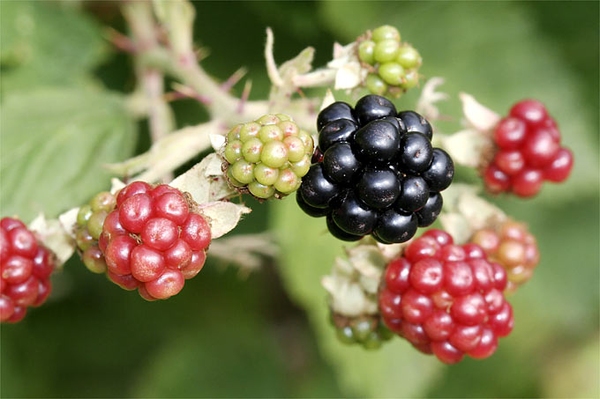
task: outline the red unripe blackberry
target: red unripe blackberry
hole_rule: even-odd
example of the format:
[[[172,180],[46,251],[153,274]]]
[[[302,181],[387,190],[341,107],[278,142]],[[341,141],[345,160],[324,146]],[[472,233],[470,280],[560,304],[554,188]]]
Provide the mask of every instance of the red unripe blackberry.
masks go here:
[[[506,272],[507,284],[506,291],[511,292],[515,291],[520,285],[526,282],[532,277],[534,269],[539,264],[540,256],[536,239],[528,230],[524,224],[511,220],[509,220],[494,228],[489,228],[481,229],[475,232],[469,241],[480,246],[486,253],[489,259],[493,260],[497,264],[504,268]]]
[[[493,132],[493,140],[495,144],[495,151],[491,154],[489,163],[485,165],[482,171],[482,179],[488,191],[494,193],[510,192],[521,197],[531,197],[536,195],[540,190],[544,181],[561,182],[567,178],[572,168],[573,162],[572,152],[560,145],[561,137],[555,121],[550,117],[544,105],[534,100],[524,100],[515,104],[511,109],[508,116],[500,120]]]
[[[389,329],[410,342],[418,350],[427,354],[433,354],[444,363],[456,363],[466,355],[479,359],[488,357],[496,350],[498,338],[509,334],[513,326],[512,309],[502,293],[506,286],[506,273],[503,268],[487,258],[484,250],[475,244],[455,245],[451,236],[441,230],[433,229],[408,244],[401,256],[391,261],[386,267],[379,293],[379,308],[382,319]]]
[[[0,322],[16,323],[25,317],[28,307],[37,307],[45,302],[51,291],[50,276],[55,269],[55,258],[52,252],[39,242],[34,233],[27,228],[21,221],[15,218],[5,217],[0,220]]]
[[[144,182],[133,182],[125,187],[117,194],[115,208],[105,217],[102,233],[98,240],[98,246],[104,257],[108,278],[116,284],[127,290],[137,289],[140,295],[146,300],[165,299],[176,294],[183,288],[185,280],[194,277],[203,267],[206,257],[206,251],[211,241],[210,223],[196,209],[197,205],[189,196],[172,187],[165,185],[152,186]]]

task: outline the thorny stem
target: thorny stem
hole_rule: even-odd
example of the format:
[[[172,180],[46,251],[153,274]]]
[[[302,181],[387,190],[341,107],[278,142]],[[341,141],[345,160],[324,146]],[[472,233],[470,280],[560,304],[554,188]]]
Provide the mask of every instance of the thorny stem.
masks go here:
[[[140,61],[140,57],[155,50],[159,45],[156,34],[156,25],[152,15],[152,10],[149,3],[136,1],[124,4],[123,9],[124,16],[128,23],[131,30],[133,44],[136,51],[134,59],[136,76],[139,87],[137,90],[141,91],[146,99],[146,103],[149,122],[149,129],[152,142],[156,142],[169,134],[173,129],[171,111],[164,98],[164,75],[161,70],[145,64]],[[163,182],[173,179],[170,173],[162,177]]]

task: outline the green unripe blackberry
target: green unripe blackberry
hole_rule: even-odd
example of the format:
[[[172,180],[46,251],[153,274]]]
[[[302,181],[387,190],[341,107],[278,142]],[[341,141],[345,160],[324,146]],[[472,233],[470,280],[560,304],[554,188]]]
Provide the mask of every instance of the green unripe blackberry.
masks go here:
[[[267,114],[251,122],[236,125],[226,134],[226,142],[221,153],[224,163],[225,174],[231,185],[241,192],[250,194],[259,199],[281,198],[297,190],[301,183],[301,179],[309,170],[314,149],[314,145],[312,136],[298,127],[291,117],[283,114]]]
[[[395,41],[400,42],[401,37],[399,31],[395,27],[388,25],[384,25],[377,28],[372,31],[372,37],[374,41],[379,41],[386,40],[390,39]]]
[[[423,61],[418,51],[409,44],[401,42],[400,32],[394,26],[384,25],[366,33],[357,40],[357,55],[367,73],[363,84],[371,93],[383,96],[387,95],[398,97],[407,90],[417,85],[419,77],[418,71]]]
[[[83,205],[79,209],[76,221],[75,236],[77,247],[83,262],[88,269],[95,273],[103,273],[106,269],[106,264],[103,256],[98,246],[98,241],[101,235],[105,219],[108,215],[116,206],[116,199],[114,195],[109,192],[100,192],[90,200],[88,204]]]
[[[392,338],[393,334],[384,324],[381,320],[378,315],[366,315],[355,317],[348,317],[332,312],[329,319],[336,330],[336,337],[343,343],[349,345],[358,344],[369,350],[381,348],[382,343]]]

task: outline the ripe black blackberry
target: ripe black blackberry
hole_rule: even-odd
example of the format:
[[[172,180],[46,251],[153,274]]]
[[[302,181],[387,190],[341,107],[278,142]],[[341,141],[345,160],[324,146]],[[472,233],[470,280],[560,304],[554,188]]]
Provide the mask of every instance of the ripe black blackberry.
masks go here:
[[[348,241],[354,241],[370,234],[378,241],[386,244],[404,242],[413,237],[418,227],[428,226],[434,222],[441,211],[443,200],[439,192],[447,188],[452,181],[454,173],[453,161],[444,150],[431,146],[432,128],[426,119],[414,111],[398,112],[393,103],[384,97],[376,95],[367,95],[358,100],[354,108],[345,102],[338,101],[323,109],[317,117],[318,138],[317,157],[313,157],[313,164],[303,180],[297,195],[297,202],[303,211],[312,217],[326,217],[328,230],[337,238]]]

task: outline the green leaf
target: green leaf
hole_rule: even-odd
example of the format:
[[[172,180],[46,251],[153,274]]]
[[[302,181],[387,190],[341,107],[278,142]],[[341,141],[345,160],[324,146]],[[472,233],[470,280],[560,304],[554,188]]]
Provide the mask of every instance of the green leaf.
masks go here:
[[[0,109],[2,130],[0,154],[0,166],[1,182],[0,205],[3,215],[18,215],[25,220],[30,220],[39,212],[43,211],[50,217],[85,202],[96,192],[110,187],[110,174],[101,166],[131,156],[135,142],[135,127],[133,121],[126,112],[123,97],[105,92],[85,91],[77,89],[40,89],[26,93],[12,95],[5,99]]]
[[[336,369],[342,386],[347,395],[373,397],[412,397],[422,395],[427,385],[436,377],[442,366],[435,358],[419,353],[406,342],[396,339],[383,344],[382,348],[373,352],[365,350],[361,347],[344,346],[336,337],[334,328],[330,325],[326,291],[321,285],[321,278],[331,271],[335,257],[341,255],[344,245],[352,245],[335,239],[327,232],[324,219],[313,219],[304,214],[296,204],[292,197],[272,205],[272,223],[281,247],[280,270],[286,289],[294,301],[307,311],[310,320],[316,332],[324,356]]]
[[[41,85],[78,85],[90,78],[85,74],[96,66],[107,55],[106,42],[102,37],[102,32],[98,25],[86,15],[72,7],[63,7],[55,3],[36,1],[4,1],[0,15],[1,28],[0,51],[0,62],[9,67],[3,74],[2,92],[6,93],[14,89],[22,90]]]

